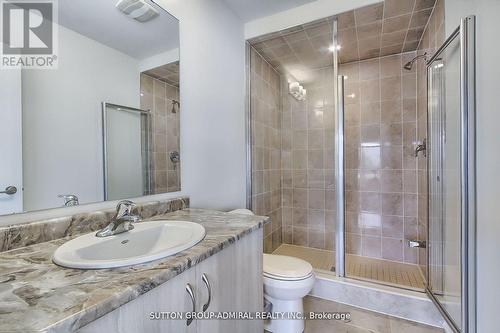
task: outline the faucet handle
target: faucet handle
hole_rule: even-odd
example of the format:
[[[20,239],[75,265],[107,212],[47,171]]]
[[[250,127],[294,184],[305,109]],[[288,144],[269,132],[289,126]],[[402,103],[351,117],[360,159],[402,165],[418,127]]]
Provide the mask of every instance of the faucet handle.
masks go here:
[[[135,203],[130,200],[122,200],[118,202],[116,209],[116,216],[119,217],[127,215],[130,215],[133,208],[136,206]]]
[[[79,205],[79,200],[77,196],[73,194],[62,194],[57,196],[59,197],[57,198],[63,198],[64,200],[64,205],[67,206],[74,206]]]

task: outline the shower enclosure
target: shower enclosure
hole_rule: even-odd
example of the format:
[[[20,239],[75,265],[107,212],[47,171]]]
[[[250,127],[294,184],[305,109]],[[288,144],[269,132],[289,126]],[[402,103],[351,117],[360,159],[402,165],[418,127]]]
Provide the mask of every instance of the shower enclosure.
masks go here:
[[[274,253],[297,256],[310,262],[316,269],[340,275],[423,291],[425,286],[424,271],[426,256],[421,249],[407,246],[410,242],[424,245],[426,238],[426,219],[418,220],[417,159],[414,155],[417,137],[416,69],[406,70],[402,65],[417,56],[417,50],[400,53],[403,47],[417,48],[412,40],[398,42],[397,48],[385,49],[380,42],[375,53],[370,42],[385,37],[379,24],[383,18],[369,18],[374,13],[383,13],[383,4],[378,4],[249,41],[249,102],[251,191],[248,201],[255,213],[271,216],[272,223],[266,230],[265,251]],[[298,86],[305,88],[306,94],[298,99],[293,90]]]
[[[248,148],[249,180],[248,207],[257,214],[271,216],[272,223],[265,227],[264,252],[298,257],[307,261],[324,276],[344,277],[428,293],[456,331],[473,332],[474,313],[473,276],[474,225],[473,134],[473,34],[469,17],[445,43],[443,1],[426,2],[431,8],[414,8],[404,15],[420,17],[417,23],[390,26],[393,32],[382,29],[381,22],[391,21],[390,12],[383,8],[393,1],[387,1],[250,40],[248,46]],[[296,94],[298,87],[303,87],[304,93]]]

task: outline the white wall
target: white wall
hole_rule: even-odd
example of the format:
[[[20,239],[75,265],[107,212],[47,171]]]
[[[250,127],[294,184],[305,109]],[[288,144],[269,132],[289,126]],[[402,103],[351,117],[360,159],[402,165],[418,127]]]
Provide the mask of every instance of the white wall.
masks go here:
[[[174,49],[170,50],[148,58],[141,60],[139,64],[139,72],[143,72],[163,65],[178,61],[180,60],[179,47]]]
[[[357,8],[370,5],[376,3],[381,2],[381,0],[319,0],[265,17],[245,23],[245,38],[248,39],[269,33],[289,28],[295,26],[331,16]]]
[[[64,202],[56,195],[61,194],[76,194],[82,203],[99,201],[103,199],[102,176],[102,148],[101,105],[103,101],[135,107],[139,107],[139,81],[138,63],[135,59],[65,28],[59,27],[59,68],[55,70],[23,70],[22,75],[23,101],[23,147],[24,209],[28,211],[60,206]]]
[[[246,185],[245,122],[245,50],[243,24],[231,10],[220,0],[191,0],[187,1],[165,0],[158,0],[157,3],[165,8],[180,20],[180,47],[181,51],[180,72],[181,125],[182,191],[190,196],[193,207],[224,209],[245,207]]]
[[[500,177],[498,172],[500,165],[499,143],[500,123],[500,95],[497,90],[500,85],[500,68],[498,64],[500,49],[498,38],[500,31],[500,22],[497,17],[500,12],[500,0],[445,0],[446,29],[447,35],[460,24],[460,17],[476,14],[476,66],[477,76],[476,81],[477,111],[477,222],[477,266],[478,306],[477,310],[478,322],[478,333],[499,331],[498,310],[500,306],[500,287],[497,280],[500,275],[500,266],[497,261],[500,253],[500,215],[498,211],[500,192]]]
[[[498,38],[500,31],[500,23],[498,15],[500,11],[500,0],[479,0],[477,11],[477,80],[477,163],[478,217],[477,225],[478,289],[479,302],[478,306],[479,332],[494,332],[499,330],[498,310],[500,306],[500,287],[498,280],[500,273],[499,255],[500,251],[500,215],[498,211],[500,194],[500,177],[499,173],[500,163],[499,145],[500,121],[500,95],[498,91],[500,84],[500,68],[498,62],[500,58],[500,46],[498,42]]]

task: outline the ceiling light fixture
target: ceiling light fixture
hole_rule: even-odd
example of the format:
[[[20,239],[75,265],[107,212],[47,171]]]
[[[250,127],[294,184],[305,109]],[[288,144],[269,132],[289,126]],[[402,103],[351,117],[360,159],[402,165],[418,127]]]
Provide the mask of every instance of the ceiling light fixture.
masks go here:
[[[158,16],[159,16],[159,12],[151,5],[143,0],[120,0],[116,3],[115,7],[127,16],[140,22],[146,22],[153,19]]]

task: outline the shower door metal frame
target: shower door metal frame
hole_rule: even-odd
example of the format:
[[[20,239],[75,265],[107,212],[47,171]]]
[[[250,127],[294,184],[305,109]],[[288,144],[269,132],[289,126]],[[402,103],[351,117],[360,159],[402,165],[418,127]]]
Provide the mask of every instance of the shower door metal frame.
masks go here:
[[[246,57],[245,66],[245,127],[245,135],[246,173],[245,171],[246,178],[245,182],[246,186],[246,208],[252,211],[252,167],[253,169],[252,160],[252,143],[251,102],[251,45],[247,40],[245,43],[245,59]]]
[[[476,171],[475,120],[475,16],[469,16],[462,19],[460,25],[443,44],[427,63],[428,68],[456,38],[460,38],[460,154],[460,163],[461,245],[461,330],[434,294],[430,282],[430,268],[427,269],[427,281],[426,292],[443,316],[452,330],[458,333],[476,333]],[[428,267],[430,263],[430,250],[427,254]],[[428,192],[428,201],[431,198]]]
[[[337,197],[336,204],[337,213],[336,218],[336,261],[335,270],[338,277],[345,277],[345,193],[345,181],[344,170],[345,162],[344,139],[344,76],[338,74],[337,79],[337,111],[335,129],[335,145],[336,149],[335,158],[335,174],[336,184],[335,188]]]
[[[344,162],[345,158],[344,153],[344,76],[338,74],[338,22],[336,18],[333,22],[333,68],[334,83],[336,87],[333,92],[334,96],[335,111],[335,144],[334,142],[335,152],[334,156],[335,160],[335,181],[336,203],[335,248],[335,275],[338,277],[345,277],[345,213],[345,198],[344,191],[345,187],[344,170]]]

